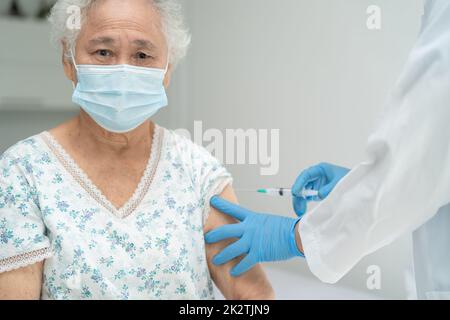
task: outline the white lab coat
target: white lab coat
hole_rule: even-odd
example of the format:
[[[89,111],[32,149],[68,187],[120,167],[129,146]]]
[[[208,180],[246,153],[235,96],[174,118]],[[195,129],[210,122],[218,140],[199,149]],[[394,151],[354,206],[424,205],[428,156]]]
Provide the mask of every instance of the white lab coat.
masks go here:
[[[410,55],[404,70],[391,96],[379,127],[369,138],[366,161],[355,167],[335,188],[329,197],[305,215],[299,229],[308,265],[313,273],[324,282],[334,283],[342,277],[363,257],[390,243],[403,234],[414,231],[414,241],[416,286],[419,298],[450,298],[450,127],[450,0],[428,0],[426,4],[421,33]]]

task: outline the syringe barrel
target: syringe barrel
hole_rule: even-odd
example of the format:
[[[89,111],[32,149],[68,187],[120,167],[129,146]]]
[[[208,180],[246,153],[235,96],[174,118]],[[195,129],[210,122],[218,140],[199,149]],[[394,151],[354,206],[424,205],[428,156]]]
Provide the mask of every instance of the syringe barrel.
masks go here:
[[[267,194],[273,196],[288,196],[290,194],[290,190],[289,189],[281,188],[269,188],[267,189],[266,190]]]
[[[302,192],[302,196],[305,198],[309,197],[313,197],[318,196],[318,192],[317,190],[303,189]]]

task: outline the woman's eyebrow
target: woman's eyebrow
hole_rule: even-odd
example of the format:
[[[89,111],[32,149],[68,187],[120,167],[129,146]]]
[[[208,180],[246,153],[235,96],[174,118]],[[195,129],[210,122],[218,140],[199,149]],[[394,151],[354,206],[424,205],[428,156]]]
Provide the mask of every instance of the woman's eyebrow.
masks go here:
[[[144,40],[138,39],[131,42],[136,46],[140,48],[144,48],[151,49],[151,50],[156,49],[156,47],[151,41],[147,40]]]
[[[101,44],[106,45],[112,45],[116,42],[113,38],[109,37],[99,37],[97,38],[96,38],[89,40],[89,45],[97,45]]]

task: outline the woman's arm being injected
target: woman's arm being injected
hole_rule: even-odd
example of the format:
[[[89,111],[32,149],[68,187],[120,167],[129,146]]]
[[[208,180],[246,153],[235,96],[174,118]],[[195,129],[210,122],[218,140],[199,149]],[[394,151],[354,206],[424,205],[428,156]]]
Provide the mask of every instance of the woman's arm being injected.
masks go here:
[[[239,257],[221,266],[217,266],[212,263],[213,257],[237,239],[233,239],[228,241],[224,241],[214,244],[206,244],[206,252],[209,269],[214,282],[226,299],[235,300],[254,300],[273,299],[275,298],[273,290],[268,280],[262,267],[258,265],[253,268],[248,272],[236,278],[230,275],[231,268],[239,262],[243,257]],[[237,221],[211,207],[211,211],[203,231],[206,233],[222,225],[236,223]],[[221,197],[231,202],[237,203],[237,198],[231,186],[227,186],[219,197]]]

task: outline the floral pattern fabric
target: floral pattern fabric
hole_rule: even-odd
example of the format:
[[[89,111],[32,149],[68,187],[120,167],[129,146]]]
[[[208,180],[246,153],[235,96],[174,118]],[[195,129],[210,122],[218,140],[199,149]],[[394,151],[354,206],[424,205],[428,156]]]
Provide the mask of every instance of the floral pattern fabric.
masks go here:
[[[41,299],[213,299],[212,284],[206,259],[203,230],[210,209],[209,201],[212,196],[221,192],[233,180],[225,168],[203,148],[169,130],[156,126],[150,159],[144,174],[135,193],[122,208],[116,209],[102,194],[52,136],[49,132],[44,132],[19,142],[7,150],[0,158],[0,273],[31,264],[45,259]]]

